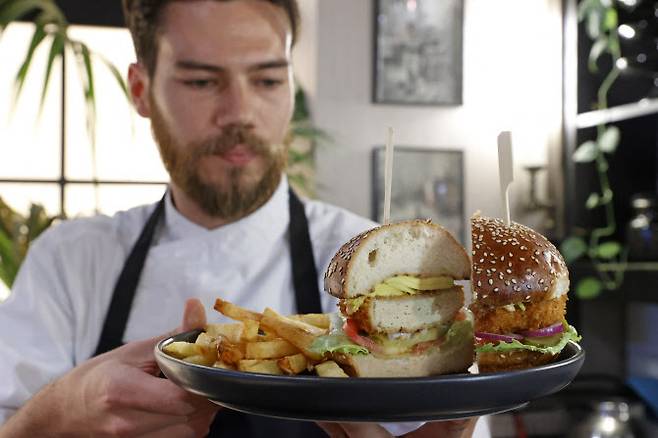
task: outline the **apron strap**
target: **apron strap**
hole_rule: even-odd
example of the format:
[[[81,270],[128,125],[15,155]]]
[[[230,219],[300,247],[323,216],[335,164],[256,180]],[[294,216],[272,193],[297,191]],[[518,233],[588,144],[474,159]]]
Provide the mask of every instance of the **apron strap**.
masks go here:
[[[303,204],[293,190],[289,188],[289,209],[290,213],[289,232],[293,282],[295,293],[297,313],[322,313],[322,309],[318,284],[318,276],[310,236],[308,224]]]
[[[111,302],[106,316],[98,345],[94,355],[98,355],[116,348],[123,344],[123,337],[135,294],[148,252],[156,229],[161,217],[164,216],[164,210],[166,193],[158,203],[145,224],[124,265],[114,288]]]

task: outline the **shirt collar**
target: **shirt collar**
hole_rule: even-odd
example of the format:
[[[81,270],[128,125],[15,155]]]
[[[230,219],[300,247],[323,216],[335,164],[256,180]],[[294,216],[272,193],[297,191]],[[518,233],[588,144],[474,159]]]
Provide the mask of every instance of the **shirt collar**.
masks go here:
[[[180,213],[173,204],[170,190],[165,199],[165,228],[162,232],[162,238],[166,241],[199,237],[206,238],[216,238],[223,239],[229,245],[242,243],[245,238],[253,238],[261,241],[274,241],[286,232],[289,221],[289,213],[288,204],[289,198],[287,177],[284,175],[274,193],[266,203],[253,213],[237,221],[209,230],[197,224],[192,222]]]

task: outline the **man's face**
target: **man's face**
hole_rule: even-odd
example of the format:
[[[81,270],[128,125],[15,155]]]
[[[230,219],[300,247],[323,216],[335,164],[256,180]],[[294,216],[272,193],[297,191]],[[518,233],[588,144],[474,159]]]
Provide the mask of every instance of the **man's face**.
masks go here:
[[[269,198],[278,185],[287,157],[287,148],[284,144],[293,107],[292,74],[290,63],[290,26],[284,11],[266,1],[183,1],[170,3],[163,12],[156,67],[146,88],[148,111],[163,160],[174,184],[209,215],[226,219],[238,218],[254,210]]]

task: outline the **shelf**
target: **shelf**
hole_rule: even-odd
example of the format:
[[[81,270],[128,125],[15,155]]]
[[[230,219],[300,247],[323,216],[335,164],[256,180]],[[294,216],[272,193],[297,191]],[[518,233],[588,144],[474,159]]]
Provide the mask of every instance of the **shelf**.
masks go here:
[[[582,128],[593,127],[605,123],[610,123],[657,113],[658,113],[658,98],[646,98],[636,102],[617,106],[603,110],[597,110],[583,113],[576,115],[576,128]]]

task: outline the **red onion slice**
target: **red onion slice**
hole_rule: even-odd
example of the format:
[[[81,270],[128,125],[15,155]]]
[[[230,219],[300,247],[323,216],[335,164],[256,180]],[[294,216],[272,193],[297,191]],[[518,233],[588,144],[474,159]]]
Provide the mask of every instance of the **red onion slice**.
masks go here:
[[[531,330],[522,332],[520,334],[525,337],[530,338],[545,337],[555,335],[564,332],[564,327],[562,322],[558,322],[550,326],[535,330]]]
[[[474,335],[478,338],[485,340],[495,341],[510,342],[523,339],[523,336],[516,334],[500,334],[481,332],[475,332]]]

